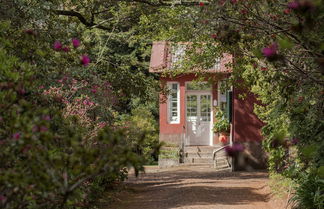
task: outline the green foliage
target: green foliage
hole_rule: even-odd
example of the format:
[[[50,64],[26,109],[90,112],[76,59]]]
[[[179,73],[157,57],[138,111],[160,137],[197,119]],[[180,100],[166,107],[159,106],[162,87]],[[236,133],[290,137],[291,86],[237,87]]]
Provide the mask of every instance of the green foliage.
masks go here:
[[[215,132],[222,133],[227,133],[229,132],[230,124],[228,118],[225,117],[225,112],[218,108],[216,110],[215,119],[216,121],[214,123],[213,129]]]
[[[292,180],[281,175],[276,173],[270,173],[269,178],[270,179],[269,183],[269,187],[270,187],[273,194],[280,198],[285,198],[286,195],[290,192],[292,192],[294,186],[296,186],[296,183]]]
[[[303,209],[308,209],[312,208],[317,209],[323,209],[324,207],[324,193],[323,195],[324,187],[324,183],[323,179],[319,179],[319,177],[315,175],[310,173],[311,174],[303,174],[301,178],[299,180],[299,185],[295,188],[295,192],[294,196],[291,200],[292,203],[296,205],[296,208]]]
[[[58,8],[57,2],[41,1],[20,1],[0,2],[0,14],[3,19],[0,23],[0,170],[0,206],[4,208],[91,208],[95,200],[114,184],[127,179],[127,168],[134,167],[137,173],[155,156],[154,151],[159,149],[157,141],[157,128],[155,120],[157,110],[156,93],[159,89],[157,80],[147,72],[150,44],[139,37],[130,39],[136,32],[137,19],[143,10],[131,6],[114,4],[110,11],[114,20],[118,15],[130,25],[123,25],[117,21],[111,25],[111,34],[101,33],[97,30],[89,28],[81,24],[78,19],[59,16],[53,11]],[[87,7],[94,2],[72,3],[65,0],[64,8],[72,8],[77,11],[88,12]],[[52,49],[54,41],[59,41],[71,49],[66,51]],[[80,65],[80,57],[86,53],[92,60],[87,67]],[[120,114],[131,121],[129,128],[121,128],[129,122],[125,120],[116,126]],[[78,47],[72,47],[71,38],[78,38],[82,44]],[[145,104],[147,108],[138,108],[134,111],[135,101],[138,106]],[[98,5],[98,10],[104,9],[104,5]],[[135,21],[128,22],[129,16]]]
[[[145,164],[151,164],[158,160],[157,159],[158,151],[161,145],[160,145],[158,137],[158,125],[155,118],[150,111],[147,106],[142,105],[133,109],[130,115],[120,115],[121,119],[115,125],[124,127],[121,127],[127,129],[126,134],[127,132],[127,141],[131,142],[133,147],[136,149],[133,151],[141,155],[145,158]]]
[[[311,178],[301,178],[312,170],[317,170],[312,175],[319,177],[323,165],[324,147],[324,117],[323,48],[324,37],[323,16],[324,6],[323,1],[263,1],[254,0],[250,1],[216,1],[208,2],[203,6],[192,8],[181,8],[178,14],[173,14],[172,18],[184,22],[172,28],[172,33],[167,40],[192,42],[188,57],[184,65],[186,70],[197,69],[209,69],[216,57],[220,57],[224,53],[229,53],[235,56],[230,77],[227,82],[237,88],[244,88],[254,93],[259,101],[255,108],[255,112],[265,124],[262,130],[264,138],[263,146],[269,154],[269,166],[270,172],[276,172],[294,181],[299,179],[300,191],[296,196],[304,191],[313,194],[318,198],[316,187],[309,188],[304,187]],[[318,202],[313,201],[303,208],[318,208]],[[291,2],[296,2],[297,8],[289,8]],[[297,198],[301,206],[304,198]],[[188,27],[187,23],[192,23],[192,27]],[[167,32],[160,32],[161,36]],[[189,30],[191,35],[186,35]],[[186,36],[185,40],[180,40]]]

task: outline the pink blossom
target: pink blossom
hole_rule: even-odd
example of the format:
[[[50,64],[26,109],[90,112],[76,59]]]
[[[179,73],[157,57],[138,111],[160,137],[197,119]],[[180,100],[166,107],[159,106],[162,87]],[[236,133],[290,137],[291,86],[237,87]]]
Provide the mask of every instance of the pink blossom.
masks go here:
[[[286,14],[290,14],[291,10],[289,9],[285,9],[283,12]]]
[[[266,57],[271,57],[277,54],[278,45],[275,43],[274,43],[269,46],[262,49],[262,54]]]
[[[32,29],[28,29],[24,30],[24,34],[25,33],[29,35],[36,35],[36,32]]]
[[[92,93],[96,93],[97,91],[97,89],[96,88],[92,88],[91,91]]]
[[[6,202],[7,198],[8,197],[4,197],[6,196],[0,194],[0,202],[2,203]]]
[[[18,93],[21,95],[23,95],[27,92],[23,89],[19,89]]]
[[[97,125],[101,128],[103,128],[107,125],[106,124],[105,122],[101,122]]]
[[[61,42],[57,41],[55,41],[53,46],[54,50],[58,51],[62,50],[62,46]]]
[[[79,40],[75,38],[72,39],[72,43],[74,47],[74,48],[78,48],[80,45],[80,40]]]
[[[38,89],[44,89],[44,86],[42,85],[38,87],[40,88]]]
[[[45,115],[41,117],[43,118],[42,119],[47,121],[51,120],[51,117],[49,115]]]
[[[66,46],[61,49],[65,52],[69,52],[70,50],[71,49],[67,46]]]
[[[216,39],[217,37],[217,35],[215,34],[211,34],[211,38]]]
[[[287,6],[289,9],[297,9],[299,6],[299,2],[297,1],[291,1],[293,2],[289,2]]]
[[[232,5],[233,4],[235,4],[239,1],[237,0],[231,0]]]
[[[14,138],[12,139],[19,140],[21,136],[21,134],[17,132],[18,133],[14,133],[12,137]]]
[[[81,61],[82,65],[86,66],[90,63],[90,59],[88,55],[82,55],[81,57]]]

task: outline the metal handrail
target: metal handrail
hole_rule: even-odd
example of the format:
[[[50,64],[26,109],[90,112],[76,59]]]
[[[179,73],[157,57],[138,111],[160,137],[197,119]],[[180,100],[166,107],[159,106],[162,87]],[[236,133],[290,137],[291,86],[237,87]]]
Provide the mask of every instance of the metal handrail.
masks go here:
[[[217,166],[217,161],[216,156],[218,152],[224,149],[226,149],[224,148],[229,146],[231,145],[226,145],[224,146],[223,146],[219,148],[218,149],[213,151],[213,156],[214,168],[218,167]],[[231,165],[228,160],[228,158],[226,155],[226,160],[229,167],[231,168]]]

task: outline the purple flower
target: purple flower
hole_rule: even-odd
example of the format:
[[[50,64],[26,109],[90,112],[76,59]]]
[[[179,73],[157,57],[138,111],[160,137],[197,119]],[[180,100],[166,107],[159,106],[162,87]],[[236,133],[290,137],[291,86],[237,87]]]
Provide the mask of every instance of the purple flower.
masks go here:
[[[299,2],[295,1],[291,1],[293,2],[289,2],[287,6],[289,9],[297,9],[299,6]]]
[[[82,65],[87,66],[90,62],[90,57],[89,59],[88,55],[82,55],[81,57],[81,61]]]
[[[14,133],[12,137],[14,138],[12,139],[19,140],[21,136],[21,134],[17,132],[18,133]]]
[[[67,46],[66,46],[61,49],[65,52],[69,52],[70,50],[71,49]]]
[[[241,144],[232,144],[234,145],[225,147],[225,153],[226,151],[227,155],[232,156],[234,156],[240,152],[241,152],[245,149],[243,145]]]
[[[57,41],[55,41],[53,45],[54,50],[58,51],[62,50],[62,46],[61,42]]]
[[[75,38],[72,39],[72,43],[74,47],[74,48],[78,48],[80,45],[80,40],[79,40]]]
[[[262,53],[265,57],[269,57],[268,58],[273,56],[277,54],[278,46],[276,43],[274,43],[269,46],[262,49]]]

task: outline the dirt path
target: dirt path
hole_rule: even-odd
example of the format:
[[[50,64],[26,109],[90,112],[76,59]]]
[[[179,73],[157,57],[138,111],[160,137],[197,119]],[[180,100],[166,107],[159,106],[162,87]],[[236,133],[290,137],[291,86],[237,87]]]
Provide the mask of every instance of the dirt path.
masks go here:
[[[268,179],[267,173],[263,172],[246,172],[218,173],[209,168],[189,167],[176,168],[143,174],[138,178],[130,177],[126,184],[128,189],[118,195],[118,199],[111,205],[103,208],[108,209],[185,209],[275,209],[283,208],[284,201],[274,201],[271,197],[269,189],[267,185]]]

